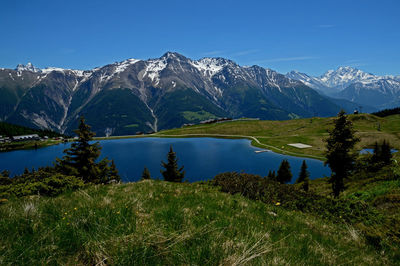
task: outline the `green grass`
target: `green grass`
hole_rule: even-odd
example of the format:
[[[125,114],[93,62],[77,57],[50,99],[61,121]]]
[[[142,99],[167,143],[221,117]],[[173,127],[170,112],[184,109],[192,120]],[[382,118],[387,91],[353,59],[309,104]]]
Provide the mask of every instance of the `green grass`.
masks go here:
[[[251,137],[256,139],[260,142],[258,144],[253,138],[252,144],[258,147],[270,149],[279,153],[323,159],[325,148],[325,142],[323,141],[328,135],[328,129],[333,128],[333,117],[327,118],[313,117],[315,118],[297,119],[282,121],[269,121],[265,120],[255,121],[236,121],[204,125],[198,125],[176,129],[162,131],[157,133],[157,136],[214,136],[227,137],[232,136]],[[358,136],[361,140],[355,148],[360,149],[367,147],[372,147],[373,143],[385,139],[396,149],[400,150],[400,115],[394,115],[382,118],[368,114],[361,114],[357,115],[350,115],[349,118],[353,123]],[[300,149],[286,145],[295,142],[299,142],[313,146],[310,148],[304,149]]]
[[[182,113],[184,118],[189,121],[201,121],[213,118],[213,119],[217,117],[213,114],[202,110],[200,111],[195,112],[191,111],[185,111]]]
[[[58,264],[81,265],[109,264],[124,265],[180,265],[184,264],[207,265],[240,265],[244,264],[257,265],[271,264],[310,265],[357,265],[394,264],[396,258],[376,250],[367,244],[363,236],[350,225],[332,223],[317,217],[246,199],[238,195],[231,195],[220,192],[214,187],[198,184],[180,184],[157,181],[141,181],[143,182],[103,186],[92,186],[82,190],[52,198],[35,196],[8,201],[0,206],[0,265],[27,265]]]
[[[30,149],[41,148],[62,143],[62,141],[58,140],[54,140],[48,139],[50,140],[38,141],[28,141],[16,142],[4,143],[0,144],[0,152],[6,152],[16,150]]]

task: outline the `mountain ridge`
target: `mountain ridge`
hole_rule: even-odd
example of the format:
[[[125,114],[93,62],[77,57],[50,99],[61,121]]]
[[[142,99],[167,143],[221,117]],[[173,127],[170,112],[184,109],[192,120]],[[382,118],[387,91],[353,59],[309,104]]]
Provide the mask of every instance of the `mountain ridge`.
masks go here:
[[[203,119],[219,117],[251,117],[263,119],[289,119],[298,117],[325,116],[335,115],[341,107],[300,81],[288,77],[273,70],[257,66],[243,67],[228,59],[205,57],[198,60],[193,60],[175,52],[166,52],[159,58],[144,60],[131,58],[89,70],[78,70],[55,68],[38,69],[31,64],[17,66],[16,70],[6,69],[0,70],[0,94],[4,105],[0,110],[0,119],[27,126],[51,129],[64,133],[72,133],[80,116],[89,117],[88,122],[93,122],[93,129],[98,135],[121,134],[134,134],[139,131],[146,132],[181,126],[186,123],[198,123]]]
[[[381,109],[390,108],[400,105],[400,80],[399,76],[389,76],[391,75],[380,76],[365,72],[361,70],[351,67],[340,67],[335,70],[329,70],[319,77],[315,77],[296,71],[291,71],[286,74],[287,77],[298,80],[326,95],[336,98],[340,98]]]

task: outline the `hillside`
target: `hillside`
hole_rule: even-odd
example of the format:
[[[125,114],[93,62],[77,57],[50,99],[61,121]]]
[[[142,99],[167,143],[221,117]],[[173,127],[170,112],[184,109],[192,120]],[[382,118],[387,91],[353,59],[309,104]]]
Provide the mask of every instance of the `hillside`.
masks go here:
[[[334,117],[327,118],[313,117],[313,118],[288,120],[284,121],[236,121],[186,127],[171,130],[161,131],[156,135],[163,136],[196,136],[247,137],[252,140],[252,144],[259,147],[274,150],[272,151],[298,156],[307,156],[319,159],[323,159],[325,147],[323,140],[328,136],[327,130],[331,128]],[[395,149],[400,150],[400,115],[394,115],[383,118],[368,114],[360,114],[358,115],[350,115],[349,119],[353,122],[356,133],[361,139],[355,148],[360,149],[372,146],[375,141],[379,141],[384,139],[388,140]],[[301,149],[289,146],[286,144],[299,142],[313,146],[311,148]]]
[[[132,265],[146,265],[163,264],[176,265],[189,264],[204,265],[279,264],[302,265],[331,264],[347,264],[358,265],[391,264],[395,262],[395,258],[370,246],[362,235],[350,225],[343,223],[334,223],[316,216],[295,211],[289,211],[277,205],[269,205],[256,201],[252,201],[237,195],[233,196],[220,192],[215,188],[200,184],[180,184],[157,181],[143,181],[138,183],[104,186],[91,186],[86,189],[52,198],[34,196],[10,201],[0,206],[0,264],[36,265],[41,264],[52,264],[97,265],[105,264]]]
[[[63,136],[63,135],[53,131],[49,130],[44,130],[34,129],[17,125],[12,124],[4,122],[0,122],[0,135],[9,137],[18,135],[37,134],[42,137],[46,136],[51,137],[56,137]]]

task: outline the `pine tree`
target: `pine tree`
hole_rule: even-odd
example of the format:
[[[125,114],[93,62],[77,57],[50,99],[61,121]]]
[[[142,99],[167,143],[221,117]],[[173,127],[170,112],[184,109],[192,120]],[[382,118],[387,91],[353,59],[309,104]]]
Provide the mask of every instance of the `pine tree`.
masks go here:
[[[283,160],[281,163],[277,173],[276,180],[282,184],[290,182],[292,178],[292,174],[290,169],[290,165],[288,161],[287,160]]]
[[[380,161],[381,153],[381,147],[379,145],[377,141],[374,144],[373,154],[371,159],[373,163],[378,163]]]
[[[390,144],[384,140],[381,146],[381,160],[385,166],[391,164],[392,155],[391,148]]]
[[[310,190],[309,189],[309,173],[307,169],[307,166],[305,160],[303,160],[303,161],[299,175],[299,176],[296,182],[298,184],[302,183],[302,188],[306,191]]]
[[[162,169],[161,172],[165,181],[176,182],[182,182],[183,178],[184,178],[185,172],[183,169],[185,167],[178,168],[177,157],[176,159],[176,154],[173,150],[171,145],[170,147],[170,151],[168,152],[167,159],[167,163],[162,162],[162,167],[166,168],[165,169],[164,172]]]
[[[96,164],[96,161],[100,155],[101,151],[101,148],[98,142],[92,144],[88,143],[94,138],[95,133],[90,131],[90,126],[86,124],[84,118],[81,116],[79,127],[75,132],[78,136],[78,140],[76,142],[72,143],[69,149],[64,150],[65,154],[62,159],[56,158],[56,168],[60,170],[63,174],[67,175],[80,177],[86,183],[107,183],[112,179],[120,180],[115,164],[111,163],[111,169],[109,165],[110,161],[106,158]]]
[[[325,140],[327,143],[327,148],[325,165],[329,165],[332,172],[330,180],[333,192],[335,198],[337,198],[341,192],[345,190],[344,179],[346,179],[352,170],[355,160],[356,154],[352,154],[351,151],[359,140],[355,135],[352,123],[347,119],[343,110],[341,110],[334,122],[334,128],[329,131],[329,137]]]
[[[111,160],[111,162],[108,173],[108,182],[120,182],[121,180],[120,176],[115,164],[114,160]]]
[[[380,144],[377,143],[379,142],[375,142],[374,147],[373,154],[371,159],[373,164],[377,164],[374,166],[378,167],[381,167],[385,165],[389,165],[391,162],[392,156],[390,143],[385,140]]]
[[[144,169],[142,173],[141,180],[146,180],[151,179],[150,171],[149,171],[147,167],[144,167]]]
[[[273,171],[269,170],[267,178],[271,180],[276,181],[276,174],[275,170]]]

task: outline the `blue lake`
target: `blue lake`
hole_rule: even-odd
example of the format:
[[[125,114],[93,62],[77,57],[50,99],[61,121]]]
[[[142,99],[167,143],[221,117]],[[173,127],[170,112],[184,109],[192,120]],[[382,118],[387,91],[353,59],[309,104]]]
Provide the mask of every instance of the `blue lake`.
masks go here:
[[[324,166],[322,161],[296,157],[269,152],[255,153],[259,148],[251,146],[250,141],[245,139],[188,138],[136,138],[132,139],[105,140],[99,141],[102,148],[102,158],[107,157],[114,160],[123,181],[138,181],[145,165],[150,171],[152,178],[161,178],[161,160],[166,161],[167,154],[171,145],[177,154],[179,166],[183,165],[186,172],[185,179],[191,182],[210,179],[219,173],[230,171],[244,172],[266,176],[269,170],[277,170],[282,160],[287,159],[290,163],[294,182],[298,175],[302,161],[306,160],[311,179],[330,175],[330,169]],[[64,149],[68,148],[70,143],[51,146],[36,150],[21,150],[4,153],[0,153],[0,171],[6,169],[11,171],[11,175],[21,174],[26,166],[29,169],[43,166],[52,165],[56,157],[62,157]]]

